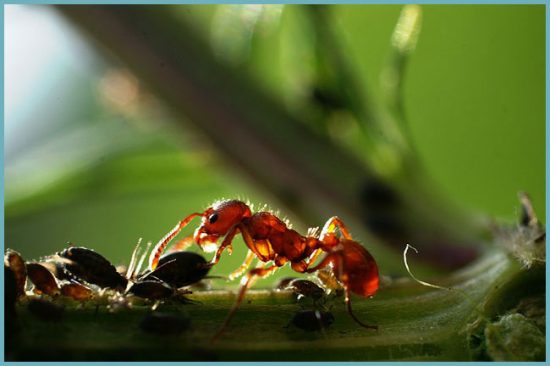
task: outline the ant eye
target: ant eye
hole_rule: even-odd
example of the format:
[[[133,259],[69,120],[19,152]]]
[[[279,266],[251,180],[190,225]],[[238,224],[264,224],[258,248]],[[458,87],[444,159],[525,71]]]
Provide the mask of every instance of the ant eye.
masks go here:
[[[211,224],[215,223],[218,219],[218,215],[219,214],[215,213],[211,215],[208,220],[209,220],[210,225]]]

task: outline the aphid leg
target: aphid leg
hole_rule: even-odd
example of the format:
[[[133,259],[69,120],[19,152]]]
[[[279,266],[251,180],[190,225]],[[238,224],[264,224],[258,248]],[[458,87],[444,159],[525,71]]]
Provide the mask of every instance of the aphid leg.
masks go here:
[[[324,238],[329,234],[333,234],[336,230],[338,228],[342,235],[345,239],[352,240],[352,237],[343,221],[338,217],[334,216],[329,219],[325,224],[321,232],[319,239],[324,242]]]
[[[194,242],[193,238],[193,234],[188,236],[178,241],[170,248],[168,252],[170,253],[174,252],[183,251],[190,247],[193,243]]]
[[[364,323],[356,317],[352,310],[352,306],[351,301],[349,289],[345,286],[345,302],[347,306],[347,310],[349,315],[354,319],[354,321],[364,328],[378,330],[378,326],[374,325],[369,325]]]
[[[206,266],[211,267],[218,263],[223,252],[227,247],[231,246],[232,241],[237,233],[239,229],[236,225],[234,227],[230,229],[219,248],[218,248],[214,257]]]
[[[155,246],[150,256],[149,261],[149,269],[153,270],[157,267],[159,259],[162,253],[171,240],[194,218],[198,216],[203,216],[199,213],[193,213],[188,216],[177,224],[174,228],[163,237]]]
[[[239,307],[243,300],[247,290],[257,279],[266,277],[276,271],[279,267],[275,265],[265,268],[255,268],[249,271],[247,275],[242,279],[241,283],[242,285],[239,292],[237,299],[220,328],[210,341],[213,342],[219,338],[223,333]]]
[[[230,281],[231,280],[232,280],[241,276],[242,276],[247,269],[250,265],[255,256],[254,252],[252,250],[248,250],[248,252],[243,263],[235,270],[228,276]]]

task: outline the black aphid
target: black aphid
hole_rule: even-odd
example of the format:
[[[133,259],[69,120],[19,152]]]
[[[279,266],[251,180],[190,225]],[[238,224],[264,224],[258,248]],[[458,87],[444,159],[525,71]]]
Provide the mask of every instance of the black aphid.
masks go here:
[[[145,281],[141,281],[136,283],[131,286],[128,292],[136,296],[152,300],[159,300],[171,297],[174,293],[174,289],[167,284],[160,281],[147,280]]]
[[[140,280],[141,281],[157,279],[167,283],[173,287],[178,288],[196,283],[205,277],[208,273],[210,268],[206,266],[207,263],[204,257],[196,253],[184,251],[179,251],[162,256],[159,261],[157,268],[153,271],[145,274]]]
[[[304,310],[296,313],[293,318],[291,322],[297,327],[307,331],[318,331],[325,328],[329,327],[334,321],[334,317],[332,313],[316,310]]]
[[[105,258],[96,252],[90,249],[82,247],[70,247],[58,253],[59,257],[66,259],[63,263],[65,269],[78,278],[84,281],[98,286],[104,288],[125,289],[127,284],[127,279],[117,272],[116,268]]]

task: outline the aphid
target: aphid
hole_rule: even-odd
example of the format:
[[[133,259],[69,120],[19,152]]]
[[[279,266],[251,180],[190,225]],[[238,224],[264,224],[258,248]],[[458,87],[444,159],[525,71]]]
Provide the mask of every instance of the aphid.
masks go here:
[[[70,297],[74,299],[79,301],[88,300],[93,297],[93,291],[88,287],[82,284],[75,282],[67,283],[61,285],[60,291],[62,296]]]
[[[330,267],[326,267],[319,270],[315,273],[316,277],[322,284],[325,289],[329,292],[338,291],[342,289],[342,285]]]
[[[174,289],[167,284],[160,281],[147,280],[135,283],[129,288],[128,292],[136,296],[152,300],[159,300],[168,298],[175,294]]]
[[[147,332],[165,335],[166,334],[178,334],[188,329],[191,324],[191,318],[180,313],[176,314],[154,312],[145,316],[145,317],[140,324],[141,329]]]
[[[284,277],[279,280],[275,286],[275,289],[278,290],[286,290],[290,283],[291,282],[298,279],[299,278],[293,277]]]
[[[56,296],[60,294],[60,289],[56,279],[54,275],[47,269],[42,265],[38,263],[31,262],[26,264],[27,272],[28,277],[35,287],[34,291],[38,293],[38,294],[43,293],[52,296]]]
[[[26,283],[27,273],[25,262],[22,257],[18,252],[8,249],[5,254],[4,260],[4,264],[12,270],[16,285],[16,293],[17,299],[25,294],[25,287]]]
[[[157,279],[165,282],[173,287],[178,288],[196,283],[205,277],[211,268],[207,266],[206,260],[201,255],[191,252],[182,251],[168,254],[161,257],[158,263],[157,268],[141,277],[139,281],[146,281],[152,279]]]
[[[31,299],[28,304],[28,310],[34,315],[40,319],[44,321],[49,321],[53,322],[62,320],[64,313],[64,309],[62,306],[54,304],[48,301],[41,299]]]
[[[294,271],[301,273],[311,273],[331,265],[335,275],[344,288],[348,313],[361,326],[377,330],[377,326],[364,324],[352,313],[350,293],[366,297],[374,295],[378,289],[379,279],[378,268],[375,260],[363,246],[353,240],[347,228],[339,218],[333,217],[328,220],[318,236],[311,230],[305,237],[294,230],[272,213],[263,211],[253,214],[249,206],[243,202],[236,200],[217,201],[202,213],[193,213],[181,221],[157,243],[150,257],[149,266],[152,271],[158,266],[161,254],[172,239],[195,217],[201,217],[202,221],[192,236],[193,240],[182,240],[189,245],[194,241],[202,248],[217,241],[223,237],[222,241],[209,265],[213,266],[218,262],[224,250],[231,250],[234,237],[240,232],[249,250],[243,264],[228,276],[231,280],[244,274],[254,258],[258,258],[260,262],[274,261],[272,265],[258,267],[251,270],[243,277],[240,290],[236,301],[214,339],[221,335],[244,298],[246,291],[256,279],[268,276],[288,262]],[[315,261],[324,251],[326,255],[316,266]],[[337,236],[337,229],[341,235]]]
[[[312,281],[300,279],[291,280],[287,285],[285,289],[289,289],[293,291],[298,297],[298,299],[305,297],[313,299],[314,301],[323,298],[326,294],[324,290]]]
[[[295,314],[291,321],[296,327],[303,329],[307,331],[318,331],[325,328],[329,327],[334,321],[334,317],[332,313],[323,311],[315,310],[302,310]]]
[[[127,283],[127,279],[119,273],[116,269],[108,260],[93,250],[82,247],[70,247],[58,253],[65,269],[77,278],[89,283],[94,284],[102,288],[109,288],[122,290],[126,288]]]

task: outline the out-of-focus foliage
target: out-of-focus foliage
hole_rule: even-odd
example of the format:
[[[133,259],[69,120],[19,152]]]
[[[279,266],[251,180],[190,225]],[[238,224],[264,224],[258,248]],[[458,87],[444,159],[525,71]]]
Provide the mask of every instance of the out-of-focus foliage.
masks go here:
[[[96,249],[114,261],[127,262],[133,246],[139,237],[155,242],[184,215],[201,209],[219,197],[239,197],[266,203],[290,216],[268,193],[252,185],[199,134],[170,128],[170,116],[150,93],[114,59],[105,59],[52,10],[42,6],[8,6],[6,12],[6,117],[5,124],[6,244],[31,259],[60,249],[69,241]],[[509,221],[517,215],[516,191],[528,190],[544,222],[544,101],[544,6],[423,6],[421,34],[414,53],[410,55],[403,86],[404,108],[411,137],[425,169],[442,191],[460,205]],[[214,54],[232,65],[235,73],[251,73],[260,87],[268,90],[296,114],[308,114],[315,129],[326,132],[361,156],[365,141],[352,114],[338,109],[339,101],[323,91],[331,81],[317,55],[326,44],[318,36],[304,6],[222,5],[218,6],[176,6],[173,11],[195,22],[197,31],[210,39]],[[338,42],[339,51],[346,58],[355,81],[372,111],[381,113],[385,95],[381,76],[391,59],[391,35],[402,6],[332,6],[329,26]],[[237,245],[233,256],[222,259],[216,273],[226,274],[240,263],[245,251]],[[300,230],[323,223],[302,223],[290,215]]]

